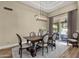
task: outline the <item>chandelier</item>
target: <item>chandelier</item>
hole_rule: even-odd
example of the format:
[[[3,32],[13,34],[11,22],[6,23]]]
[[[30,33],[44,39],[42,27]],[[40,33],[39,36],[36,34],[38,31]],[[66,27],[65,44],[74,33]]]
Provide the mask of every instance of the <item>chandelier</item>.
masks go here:
[[[42,6],[41,3],[43,1],[40,1],[40,10],[40,14],[39,15],[35,15],[36,20],[39,21],[47,21],[48,19],[45,15],[44,16],[42,12],[43,12],[41,9],[42,9],[41,6]]]

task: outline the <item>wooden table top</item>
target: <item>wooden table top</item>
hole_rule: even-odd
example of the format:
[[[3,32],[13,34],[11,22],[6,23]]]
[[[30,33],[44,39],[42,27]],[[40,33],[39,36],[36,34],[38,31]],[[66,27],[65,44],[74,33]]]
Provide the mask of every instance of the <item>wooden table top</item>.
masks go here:
[[[36,37],[23,37],[26,39],[30,41],[34,41],[41,40],[43,38],[39,36],[34,36]]]

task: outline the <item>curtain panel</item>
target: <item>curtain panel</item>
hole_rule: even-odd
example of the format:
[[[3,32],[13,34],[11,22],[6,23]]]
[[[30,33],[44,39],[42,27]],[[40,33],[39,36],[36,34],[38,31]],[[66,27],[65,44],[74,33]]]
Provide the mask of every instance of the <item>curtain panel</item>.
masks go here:
[[[53,24],[53,17],[49,17],[49,38],[52,34],[53,30],[52,26]]]
[[[72,33],[76,32],[77,24],[76,26],[77,20],[77,10],[73,10],[73,11],[68,12],[68,37],[71,38],[72,38]]]

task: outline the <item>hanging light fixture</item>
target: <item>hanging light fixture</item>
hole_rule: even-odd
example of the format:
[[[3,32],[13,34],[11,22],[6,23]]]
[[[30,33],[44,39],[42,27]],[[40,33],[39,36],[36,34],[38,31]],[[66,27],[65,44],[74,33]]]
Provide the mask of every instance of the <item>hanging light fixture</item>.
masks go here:
[[[42,1],[40,1],[40,15],[35,15],[36,20],[43,21],[47,21],[48,18],[46,16],[42,15],[41,4]]]

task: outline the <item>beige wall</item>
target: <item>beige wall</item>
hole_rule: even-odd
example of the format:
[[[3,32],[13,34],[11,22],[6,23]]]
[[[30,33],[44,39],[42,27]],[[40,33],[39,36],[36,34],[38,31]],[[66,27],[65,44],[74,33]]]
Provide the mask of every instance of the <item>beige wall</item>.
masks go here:
[[[20,35],[24,35],[27,36],[29,32],[34,31],[35,32],[39,32],[37,31],[41,28],[47,28],[47,23],[42,21],[36,21],[35,17],[34,16],[34,15],[38,15],[39,13],[39,11],[37,10],[33,10],[35,9],[30,8],[27,6],[25,6],[25,5],[18,2],[0,2],[0,46],[13,44],[17,42],[17,40],[16,33],[20,33]],[[2,8],[4,7],[9,7],[13,9],[13,11],[9,11]],[[42,14],[47,15],[45,13]]]

